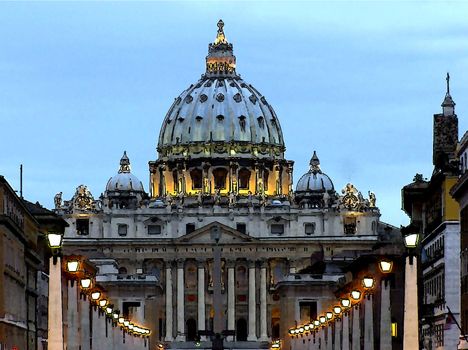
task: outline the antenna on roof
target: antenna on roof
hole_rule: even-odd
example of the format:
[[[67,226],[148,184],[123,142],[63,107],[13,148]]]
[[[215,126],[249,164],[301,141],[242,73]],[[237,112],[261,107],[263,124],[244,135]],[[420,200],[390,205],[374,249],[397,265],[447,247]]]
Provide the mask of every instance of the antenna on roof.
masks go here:
[[[23,199],[23,166],[24,165],[20,164],[20,198]]]

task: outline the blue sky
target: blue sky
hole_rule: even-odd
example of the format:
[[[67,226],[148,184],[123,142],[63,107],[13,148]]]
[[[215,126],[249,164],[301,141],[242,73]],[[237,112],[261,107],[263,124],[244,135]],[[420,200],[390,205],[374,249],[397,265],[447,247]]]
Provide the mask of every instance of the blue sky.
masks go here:
[[[218,18],[224,19],[227,39],[234,44],[238,73],[261,92],[274,107],[280,120],[287,148],[287,158],[295,161],[295,182],[306,172],[313,150],[317,150],[323,170],[331,177],[338,191],[349,181],[365,194],[370,190],[375,192],[383,220],[397,226],[409,222],[401,207],[400,189],[418,172],[430,177],[432,170],[432,115],[440,112],[445,89],[445,73],[450,70],[452,95],[456,103],[461,138],[468,126],[468,3],[455,2],[326,2],[100,2],[0,3],[0,171],[14,188],[19,188],[19,164],[24,164],[24,196],[52,208],[54,194],[63,190],[64,199],[70,199],[78,185],[86,183],[96,198],[104,191],[107,180],[116,173],[121,155],[125,149],[131,159],[133,171],[148,189],[148,161],[157,159],[156,143],[162,121],[173,100],[203,73],[207,46],[215,37]]]

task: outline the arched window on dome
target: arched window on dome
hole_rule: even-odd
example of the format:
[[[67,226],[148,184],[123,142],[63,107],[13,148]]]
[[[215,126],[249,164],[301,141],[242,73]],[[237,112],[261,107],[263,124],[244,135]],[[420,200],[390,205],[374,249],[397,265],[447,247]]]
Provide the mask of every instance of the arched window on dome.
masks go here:
[[[247,168],[241,168],[238,173],[238,177],[239,189],[249,189],[250,176],[251,176],[250,170],[246,169]]]
[[[195,168],[190,171],[190,173],[192,184],[192,190],[197,190],[202,189],[202,170],[200,169]]]
[[[225,189],[226,187],[227,170],[224,168],[217,168],[213,170],[214,183],[215,189]]]

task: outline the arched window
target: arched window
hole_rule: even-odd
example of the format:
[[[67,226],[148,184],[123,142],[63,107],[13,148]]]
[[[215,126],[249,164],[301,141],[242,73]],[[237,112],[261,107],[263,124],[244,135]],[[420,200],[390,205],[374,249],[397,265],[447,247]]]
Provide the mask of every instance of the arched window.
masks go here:
[[[194,190],[198,189],[202,189],[202,171],[199,169],[192,169],[190,172],[190,174],[192,182],[192,189]]]
[[[241,168],[238,173],[239,183],[239,189],[249,189],[250,176],[251,174],[249,170],[245,168]]]
[[[213,170],[213,174],[214,180],[215,189],[224,189],[226,188],[226,184],[227,170],[223,168],[217,168]]]
[[[124,267],[120,267],[118,271],[119,274],[127,274],[127,269]]]

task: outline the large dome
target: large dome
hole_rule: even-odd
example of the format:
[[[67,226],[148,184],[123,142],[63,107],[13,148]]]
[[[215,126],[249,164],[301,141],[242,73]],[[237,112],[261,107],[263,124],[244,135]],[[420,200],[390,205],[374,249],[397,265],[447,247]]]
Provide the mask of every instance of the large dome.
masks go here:
[[[279,121],[272,107],[261,93],[251,85],[242,80],[235,70],[235,57],[232,51],[232,45],[227,42],[224,36],[222,20],[220,21],[218,35],[214,43],[209,45],[209,53],[206,59],[206,72],[198,82],[193,84],[175,99],[164,120],[160,133],[158,145],[158,150],[161,157],[220,157],[233,156],[238,157],[283,158],[284,148],[283,137]]]

